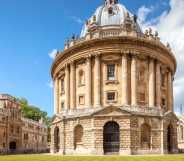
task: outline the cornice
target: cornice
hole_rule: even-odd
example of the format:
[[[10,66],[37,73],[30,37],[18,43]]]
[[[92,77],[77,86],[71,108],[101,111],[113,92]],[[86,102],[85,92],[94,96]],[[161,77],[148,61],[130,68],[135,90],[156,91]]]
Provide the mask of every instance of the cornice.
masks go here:
[[[167,57],[172,62],[174,66],[173,73],[176,71],[176,65],[177,67],[176,59],[172,52],[169,50],[164,45],[159,42],[150,40],[144,38],[132,37],[129,36],[125,37],[110,37],[104,38],[98,39],[100,38],[85,41],[75,45],[74,46],[67,49],[59,54],[58,55],[54,61],[51,68],[51,74],[53,78],[56,67],[57,68],[60,63],[65,61],[66,59],[68,64],[73,58],[74,60],[73,56],[77,53],[77,56],[74,57],[77,59],[86,58],[88,57],[100,55],[104,53],[104,51],[106,52],[119,53],[130,54],[136,55],[145,54],[144,51],[150,51],[149,56],[147,53],[147,56],[154,57],[152,58],[158,59],[158,57]],[[161,55],[156,55],[155,52],[159,54]],[[142,51],[140,52],[141,47]],[[70,60],[67,59],[70,58]]]

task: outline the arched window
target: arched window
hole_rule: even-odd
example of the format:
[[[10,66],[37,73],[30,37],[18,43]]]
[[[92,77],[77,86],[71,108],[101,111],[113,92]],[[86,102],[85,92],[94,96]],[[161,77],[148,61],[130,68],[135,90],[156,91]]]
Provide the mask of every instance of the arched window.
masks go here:
[[[149,125],[145,123],[141,126],[141,145],[142,149],[149,149],[150,148],[151,138],[151,129]]]
[[[79,73],[79,85],[84,85],[85,83],[85,74],[83,70],[80,70]]]
[[[77,125],[74,130],[74,147],[76,150],[78,146],[83,145],[83,127],[81,125]]]

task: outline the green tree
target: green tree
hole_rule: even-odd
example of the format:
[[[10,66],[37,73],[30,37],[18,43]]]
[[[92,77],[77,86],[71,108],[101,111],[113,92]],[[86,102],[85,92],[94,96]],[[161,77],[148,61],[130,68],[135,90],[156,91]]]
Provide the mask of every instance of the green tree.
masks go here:
[[[48,116],[47,112],[39,110],[41,109],[35,106],[31,105],[30,106],[28,100],[24,98],[19,98],[17,99],[20,103],[21,107],[21,111],[24,117],[30,119],[37,121],[38,121],[42,118],[45,123],[49,128],[51,123],[51,118],[49,117]]]

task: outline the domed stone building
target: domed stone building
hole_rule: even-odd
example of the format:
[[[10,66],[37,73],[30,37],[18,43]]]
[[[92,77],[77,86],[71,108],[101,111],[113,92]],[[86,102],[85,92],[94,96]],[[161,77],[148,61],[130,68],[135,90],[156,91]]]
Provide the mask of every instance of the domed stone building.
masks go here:
[[[137,21],[137,17],[133,15],[122,5],[118,3],[118,0],[105,0],[104,4],[98,8],[92,16],[83,27],[80,38],[73,37],[65,45],[64,51],[58,52],[51,69],[51,73],[54,83],[54,106],[55,114],[53,118],[51,133],[51,153],[70,154],[92,154],[96,155],[111,154],[117,154],[121,155],[132,154],[160,154],[177,152],[177,118],[173,111],[173,81],[176,68],[176,60],[168,45],[166,46],[161,43],[157,32],[153,34],[151,29],[143,33]]]

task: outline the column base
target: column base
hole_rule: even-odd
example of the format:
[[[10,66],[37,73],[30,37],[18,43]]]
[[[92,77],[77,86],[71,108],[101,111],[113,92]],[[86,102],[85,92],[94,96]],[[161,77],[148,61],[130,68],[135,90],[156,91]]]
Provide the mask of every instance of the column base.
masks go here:
[[[119,154],[122,155],[131,155],[132,151],[131,153],[131,149],[127,149],[123,150],[120,150]]]

